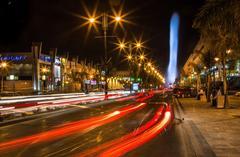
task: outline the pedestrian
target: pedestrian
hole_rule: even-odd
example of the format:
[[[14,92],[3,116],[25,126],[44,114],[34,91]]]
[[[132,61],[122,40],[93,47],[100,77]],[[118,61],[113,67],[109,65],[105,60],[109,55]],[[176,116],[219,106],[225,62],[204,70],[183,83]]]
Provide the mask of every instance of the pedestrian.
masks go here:
[[[217,100],[218,96],[221,96],[222,95],[221,90],[221,89],[219,86],[216,91],[215,89],[214,95],[215,93],[215,97],[213,94],[213,102],[212,106],[217,106]]]
[[[212,106],[214,106],[214,108],[217,104],[217,92],[215,88],[213,88],[211,96],[212,102]]]
[[[198,91],[197,100],[200,100],[201,96],[204,95],[204,92],[202,88]]]

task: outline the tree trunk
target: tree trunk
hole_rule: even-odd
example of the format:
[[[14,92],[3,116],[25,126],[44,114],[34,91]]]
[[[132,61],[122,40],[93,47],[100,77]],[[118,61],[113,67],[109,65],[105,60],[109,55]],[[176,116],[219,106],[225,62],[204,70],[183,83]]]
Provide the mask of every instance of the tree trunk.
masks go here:
[[[225,52],[222,53],[222,57],[223,61],[222,59],[223,71],[223,87],[224,101],[224,107],[226,108],[228,105],[228,101],[227,86],[227,82],[226,69],[225,64],[226,66],[226,56]]]
[[[200,74],[197,74],[197,91],[199,91],[201,86],[201,81]]]
[[[210,102],[210,95],[211,95],[210,91],[211,79],[211,75],[209,74],[207,74],[207,102]]]

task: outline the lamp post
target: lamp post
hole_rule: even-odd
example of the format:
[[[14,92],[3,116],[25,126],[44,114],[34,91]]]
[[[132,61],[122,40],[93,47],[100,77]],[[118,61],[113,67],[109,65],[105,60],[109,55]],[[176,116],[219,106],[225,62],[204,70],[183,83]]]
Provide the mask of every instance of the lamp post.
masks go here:
[[[138,78],[138,76],[140,69],[142,66],[142,62],[145,58],[145,55],[143,54],[139,54],[139,51],[136,52],[138,53],[133,53],[133,49],[140,50],[143,46],[141,42],[130,42],[126,43],[122,42],[118,44],[116,45],[118,45],[120,50],[125,49],[126,47],[128,48],[128,52],[126,57],[129,63],[130,73],[130,93],[132,93],[132,85],[131,81],[132,83],[131,77],[133,75],[134,80],[132,81],[136,81],[136,78]],[[134,73],[134,69],[136,68],[137,69],[136,73]]]
[[[108,66],[110,62],[111,58],[108,57],[107,42],[107,38],[110,37],[117,37],[115,36],[108,36],[107,33],[109,25],[110,24],[114,22],[109,22],[109,18],[111,18],[113,19],[115,23],[121,23],[121,21],[125,21],[121,18],[123,17],[119,15],[111,16],[107,14],[109,13],[103,12],[98,18],[101,17],[101,22],[97,21],[97,18],[94,17],[89,17],[88,19],[88,23],[93,26],[96,27],[96,24],[101,24],[103,32],[103,36],[98,36],[95,38],[104,38],[104,65],[105,79],[105,87],[104,85],[105,95],[107,95],[108,91],[108,73],[109,71]]]
[[[1,62],[0,64],[1,74],[1,93],[2,93],[4,88],[3,87],[4,83],[3,85],[4,81],[4,70],[5,72],[8,66],[9,65],[5,62]]]

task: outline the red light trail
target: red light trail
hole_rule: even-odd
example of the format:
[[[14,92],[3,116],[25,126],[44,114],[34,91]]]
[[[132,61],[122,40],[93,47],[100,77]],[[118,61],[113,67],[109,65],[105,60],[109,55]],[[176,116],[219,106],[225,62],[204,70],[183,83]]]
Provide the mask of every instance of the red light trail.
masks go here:
[[[164,130],[170,122],[171,120],[172,114],[170,110],[171,109],[169,109],[165,111],[163,119],[153,127],[141,134],[135,137],[122,142],[108,149],[100,154],[99,157],[116,157],[121,156],[134,149],[135,149],[140,146],[149,141]]]
[[[82,120],[75,122],[69,123],[59,128],[54,129],[52,130],[37,134],[21,138],[16,139],[11,141],[8,141],[0,143],[0,151],[11,149],[29,144],[44,142],[48,141],[53,140],[67,136],[71,134],[78,133],[91,130],[92,129],[103,125],[114,121],[128,114],[137,110],[141,109],[146,106],[146,103],[141,103],[137,105],[131,105],[112,112],[108,114],[90,118],[88,119]]]
[[[160,118],[163,112],[163,108],[161,105],[157,111],[152,119],[142,126],[136,129],[136,130],[117,139],[110,141],[98,146],[91,149],[87,150],[83,152],[79,155],[76,156],[81,157],[85,157],[89,156],[94,155],[99,152],[112,146],[125,141],[138,135],[142,133],[151,127],[155,124],[157,123],[157,122]]]

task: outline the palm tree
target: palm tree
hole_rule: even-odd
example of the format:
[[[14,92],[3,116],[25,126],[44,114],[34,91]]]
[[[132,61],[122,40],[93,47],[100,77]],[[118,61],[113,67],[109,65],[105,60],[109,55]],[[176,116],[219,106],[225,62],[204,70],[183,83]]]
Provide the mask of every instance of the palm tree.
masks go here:
[[[219,52],[218,56],[221,56],[221,60],[223,68],[223,78],[224,90],[225,100],[227,100],[227,90],[226,67],[225,69],[226,61],[226,52],[229,48],[234,49],[238,49],[239,47],[240,36],[238,31],[240,22],[238,18],[240,13],[239,4],[238,0],[207,0],[205,4],[201,9],[194,21],[193,27],[199,30],[201,34],[201,38],[205,40],[205,45],[210,51]],[[225,105],[226,108],[226,102]]]
[[[207,97],[207,101],[210,102],[211,89],[211,85],[212,79],[211,80],[212,71],[209,69],[215,64],[214,62],[214,58],[216,55],[216,54],[213,50],[213,52],[208,51],[204,53],[199,54],[201,55],[200,58],[202,65],[207,71],[206,72],[206,76],[207,74],[206,78],[207,86],[206,93]],[[214,75],[215,78],[215,71],[213,75]]]

